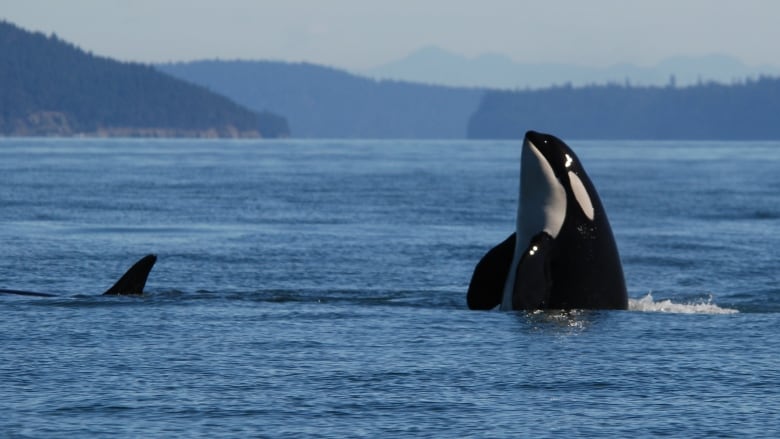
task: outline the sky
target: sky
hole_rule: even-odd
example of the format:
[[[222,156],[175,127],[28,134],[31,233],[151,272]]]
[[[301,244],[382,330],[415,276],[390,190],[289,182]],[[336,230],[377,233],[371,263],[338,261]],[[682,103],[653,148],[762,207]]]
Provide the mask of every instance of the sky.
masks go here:
[[[1,0],[0,17],[26,29],[55,34],[87,51],[125,61],[156,62],[226,59],[305,61],[353,70],[367,69],[401,58],[418,49],[433,45],[468,57],[492,52],[505,55],[518,62],[542,63],[556,62],[598,67],[626,62],[648,67],[667,57],[712,54],[730,55],[751,66],[780,65],[780,1],[774,0],[533,0],[382,0]]]

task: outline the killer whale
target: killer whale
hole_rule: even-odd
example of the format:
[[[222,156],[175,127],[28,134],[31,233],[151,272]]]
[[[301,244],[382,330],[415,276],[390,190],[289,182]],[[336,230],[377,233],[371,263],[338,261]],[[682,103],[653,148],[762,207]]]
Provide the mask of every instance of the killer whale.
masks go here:
[[[153,254],[149,254],[137,261],[118,281],[101,295],[143,295],[143,290],[147,281],[148,276],[156,261],[157,257]],[[0,294],[5,294],[26,296],[39,297],[54,297],[58,296],[57,294],[16,290],[10,289],[0,289]]]
[[[595,188],[576,155],[563,141],[552,135],[527,131],[522,146],[519,196],[516,229],[506,240],[487,252],[475,267],[467,293],[467,304],[470,309],[487,310],[499,306],[503,310],[572,309],[627,309],[628,301],[623,272],[616,243],[605,211]]]

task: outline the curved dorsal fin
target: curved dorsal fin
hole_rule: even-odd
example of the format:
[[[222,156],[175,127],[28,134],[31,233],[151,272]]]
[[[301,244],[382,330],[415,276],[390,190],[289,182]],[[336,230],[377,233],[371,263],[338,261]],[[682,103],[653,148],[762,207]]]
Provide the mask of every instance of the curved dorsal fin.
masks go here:
[[[153,254],[149,254],[139,260],[110,288],[103,294],[106,295],[142,295],[148,276],[156,261],[157,257]]]

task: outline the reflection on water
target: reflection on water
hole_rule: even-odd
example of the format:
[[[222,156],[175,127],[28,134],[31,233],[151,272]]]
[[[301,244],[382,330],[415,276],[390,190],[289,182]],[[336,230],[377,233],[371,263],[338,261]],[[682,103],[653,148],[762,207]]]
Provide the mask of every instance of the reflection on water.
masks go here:
[[[530,330],[532,332],[539,332],[558,335],[577,335],[586,331],[594,325],[603,320],[605,315],[612,311],[570,310],[547,310],[530,312],[524,311],[519,311],[513,312],[518,320],[522,323],[524,330]]]

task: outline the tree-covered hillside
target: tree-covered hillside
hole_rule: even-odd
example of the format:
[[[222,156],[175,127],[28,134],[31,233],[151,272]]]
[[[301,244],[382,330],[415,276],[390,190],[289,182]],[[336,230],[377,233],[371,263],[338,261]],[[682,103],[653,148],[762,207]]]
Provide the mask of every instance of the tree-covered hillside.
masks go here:
[[[522,138],[524,132],[529,129],[551,132],[567,138],[592,139],[688,139],[751,140],[780,139],[780,78],[761,78],[728,85],[709,83],[681,88],[670,85],[666,87],[633,87],[626,85],[591,86],[582,88],[560,87],[539,90],[508,92],[495,91],[486,94],[477,111],[470,120],[468,134],[469,138]]]
[[[201,61],[157,66],[163,71],[209,88],[255,110],[267,109],[286,115],[297,137],[380,138],[520,138],[527,129],[551,132],[567,138],[596,139],[721,139],[725,140],[780,139],[780,79],[764,78],[731,84],[705,83],[687,87],[675,87],[673,81],[666,87],[634,87],[627,84],[596,85],[584,87],[561,86],[535,90],[511,91],[472,89],[388,81],[378,81],[330,68],[310,64],[261,61]]]
[[[258,114],[199,86],[187,83],[160,72],[150,66],[134,63],[124,63],[92,55],[55,37],[26,31],[8,22],[0,21],[0,135],[96,135],[119,136],[273,137],[288,135],[286,119],[269,113]]]
[[[205,86],[249,108],[257,110],[265,109],[286,115],[296,137],[369,138],[465,138],[468,119],[477,107],[484,90],[459,88],[391,81],[378,81],[331,68],[304,63],[291,63],[264,61],[199,61],[199,62],[158,65],[159,69],[177,77]]]

